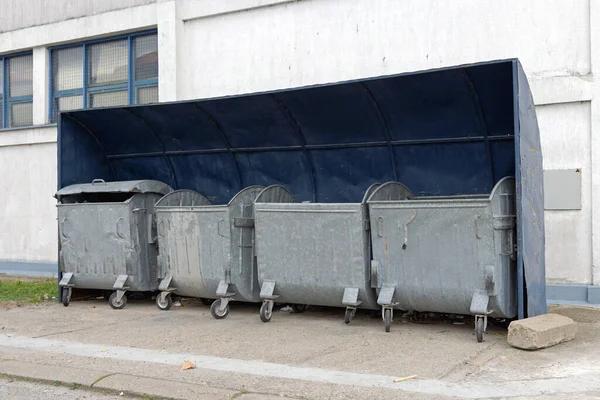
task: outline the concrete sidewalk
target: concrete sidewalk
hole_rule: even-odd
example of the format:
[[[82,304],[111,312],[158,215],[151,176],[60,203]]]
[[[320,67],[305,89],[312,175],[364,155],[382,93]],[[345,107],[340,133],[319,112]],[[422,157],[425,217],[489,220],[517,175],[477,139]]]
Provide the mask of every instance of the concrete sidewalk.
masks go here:
[[[350,325],[343,324],[343,309],[325,309],[298,314],[282,311],[274,313],[272,321],[266,325],[259,321],[257,306],[233,304],[229,316],[223,320],[213,320],[207,307],[194,301],[166,312],[158,310],[152,301],[131,301],[124,310],[111,310],[104,301],[73,301],[68,308],[54,304],[0,310],[0,373],[6,375],[78,384],[83,386],[170,398],[195,399],[266,399],[279,397],[321,399],[343,398],[370,399],[409,398],[422,399],[471,398],[600,398],[600,311],[592,309],[558,308],[552,311],[569,316],[579,323],[580,333],[574,341],[537,352],[526,352],[510,348],[506,342],[506,330],[491,327],[484,343],[477,344],[471,325],[401,323],[395,320],[390,333],[385,333],[379,317],[359,313]],[[181,371],[180,367],[188,359],[197,365],[197,369]],[[417,374],[416,379],[399,382],[393,380]]]

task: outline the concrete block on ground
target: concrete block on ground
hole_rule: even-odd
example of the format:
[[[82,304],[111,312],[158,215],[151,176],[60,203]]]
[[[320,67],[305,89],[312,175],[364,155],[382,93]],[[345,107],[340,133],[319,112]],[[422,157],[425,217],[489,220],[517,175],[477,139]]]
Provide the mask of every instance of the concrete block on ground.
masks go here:
[[[15,376],[26,378],[50,381],[57,381],[70,384],[77,384],[85,386],[90,386],[97,380],[106,375],[106,372],[78,368],[65,365],[60,366],[35,363],[12,360],[0,363],[0,373]]]
[[[527,350],[534,350],[548,347],[574,339],[577,332],[577,324],[570,318],[556,314],[547,314],[511,322],[508,331],[507,339],[509,344],[514,347]]]

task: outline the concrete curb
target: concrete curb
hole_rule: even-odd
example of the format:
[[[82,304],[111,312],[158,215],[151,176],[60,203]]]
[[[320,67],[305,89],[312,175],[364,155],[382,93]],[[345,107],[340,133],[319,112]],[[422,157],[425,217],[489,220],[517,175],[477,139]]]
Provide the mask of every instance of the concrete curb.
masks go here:
[[[243,393],[232,390],[211,387],[206,385],[202,385],[143,377],[133,375],[113,374],[98,382],[94,387],[103,389],[133,393],[151,395],[163,398],[174,399],[211,399],[219,400],[224,399],[239,398],[239,395]],[[144,393],[139,393],[141,389]]]
[[[37,363],[24,362],[10,359],[8,360],[0,360],[0,376],[17,380],[34,381],[76,388],[84,390],[104,392],[110,394],[118,394],[123,393],[129,396],[157,399],[167,399],[171,400],[199,398],[210,400],[219,400],[240,399],[244,400],[257,399],[285,399],[285,397],[259,393],[253,393],[212,387],[205,384],[194,384],[119,373],[112,373],[104,371],[94,371],[71,367],[66,365],[60,366]]]

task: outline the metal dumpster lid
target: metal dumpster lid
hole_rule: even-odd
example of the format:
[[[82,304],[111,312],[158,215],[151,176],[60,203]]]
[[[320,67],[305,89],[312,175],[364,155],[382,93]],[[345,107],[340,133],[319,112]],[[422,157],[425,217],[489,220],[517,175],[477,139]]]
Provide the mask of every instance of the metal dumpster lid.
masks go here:
[[[170,192],[171,190],[170,186],[162,182],[155,180],[142,180],[120,181],[106,182],[100,179],[96,179],[91,183],[71,185],[63,188],[56,193],[55,197],[59,198],[70,195],[89,193],[156,193],[164,195]]]

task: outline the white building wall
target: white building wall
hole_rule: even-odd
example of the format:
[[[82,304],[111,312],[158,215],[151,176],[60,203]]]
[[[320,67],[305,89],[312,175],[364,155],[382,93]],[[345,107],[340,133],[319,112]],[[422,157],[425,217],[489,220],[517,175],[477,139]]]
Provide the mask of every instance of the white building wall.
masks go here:
[[[56,137],[54,128],[36,128],[19,132],[24,135],[18,141],[36,143],[18,145],[0,146],[0,194],[0,243],[0,251],[1,259],[10,260],[45,261],[57,261],[56,201],[52,197],[56,191]]]
[[[39,72],[47,68],[47,47],[153,27],[158,27],[159,55],[159,94],[161,101],[192,99],[301,86],[491,60],[518,57],[528,75],[537,107],[545,169],[580,169],[582,176],[582,210],[548,211],[546,215],[547,239],[547,277],[549,283],[600,284],[600,210],[600,181],[600,86],[597,79],[600,60],[595,49],[600,43],[600,8],[597,0],[484,0],[456,0],[443,2],[434,0],[159,0],[138,2],[136,7],[84,13],[84,17],[33,26],[0,33],[0,54],[34,47],[35,78],[34,119],[39,125],[47,122],[48,76]],[[56,136],[56,127],[0,132],[0,173],[2,187],[8,195],[0,199],[0,226],[5,227],[0,237],[0,259],[56,261],[56,220],[54,203],[51,196],[56,186],[55,145],[49,137]],[[34,193],[45,200],[34,202],[40,213],[32,214],[30,202],[16,200]],[[18,145],[38,141],[44,144]]]
[[[4,12],[0,13],[0,33],[20,29],[89,16],[104,13],[110,11],[134,7],[136,6],[155,3],[157,0],[87,0],[83,1],[63,0],[2,0],[2,7]]]
[[[102,13],[80,18],[71,19],[0,33],[0,55],[8,54],[12,52],[26,50],[40,46],[47,47],[122,34],[127,32],[143,30],[156,27],[157,19],[156,4],[140,6]],[[47,80],[47,76],[35,76],[34,79],[41,80]]]
[[[536,107],[541,136],[544,169],[577,169],[581,170],[582,196],[582,210],[545,210],[546,236],[547,280],[552,283],[576,283],[589,284],[593,283],[592,266],[591,179],[591,113],[590,102],[573,102],[540,106]]]
[[[585,75],[590,73],[589,16],[589,0],[536,0],[525,3],[520,0],[488,1],[458,0],[441,2],[433,0],[380,0],[376,1],[354,0],[307,0],[247,11],[211,16],[184,14],[184,34],[178,44],[188,51],[182,52],[181,63],[186,66],[179,86],[181,98],[248,92],[338,81],[475,62],[518,57],[531,78],[550,76]]]
[[[594,99],[591,103],[591,164],[592,222],[592,266],[593,284],[600,286],[600,140],[599,136],[600,128],[600,2],[597,0],[590,0],[590,46],[591,50],[592,76],[595,77],[592,81],[592,91],[595,95]]]

